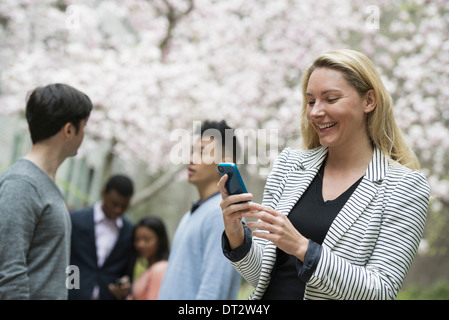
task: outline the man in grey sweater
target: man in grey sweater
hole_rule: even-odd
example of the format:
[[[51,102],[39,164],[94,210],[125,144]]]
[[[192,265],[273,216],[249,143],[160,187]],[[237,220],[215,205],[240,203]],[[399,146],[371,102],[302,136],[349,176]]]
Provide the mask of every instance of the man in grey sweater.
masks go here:
[[[27,100],[26,115],[32,142],[31,150],[23,158],[19,159],[0,176],[0,299],[46,299],[50,300],[67,299],[66,270],[69,265],[71,226],[70,217],[62,195],[55,182],[56,171],[66,158],[75,155],[84,137],[84,128],[92,108],[92,104],[88,96],[74,88],[64,84],[51,84],[33,90]]]

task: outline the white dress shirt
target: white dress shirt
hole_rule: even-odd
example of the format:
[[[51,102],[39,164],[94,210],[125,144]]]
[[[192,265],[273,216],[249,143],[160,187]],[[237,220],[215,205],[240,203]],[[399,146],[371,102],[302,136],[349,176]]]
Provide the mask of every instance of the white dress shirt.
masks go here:
[[[103,202],[99,201],[94,206],[94,224],[96,247],[97,259],[97,263],[99,267],[103,267],[102,266],[114,247],[118,238],[120,230],[123,225],[123,221],[121,217],[114,220],[107,218],[102,209]],[[99,292],[98,286],[95,286],[93,292],[93,299],[98,298]]]

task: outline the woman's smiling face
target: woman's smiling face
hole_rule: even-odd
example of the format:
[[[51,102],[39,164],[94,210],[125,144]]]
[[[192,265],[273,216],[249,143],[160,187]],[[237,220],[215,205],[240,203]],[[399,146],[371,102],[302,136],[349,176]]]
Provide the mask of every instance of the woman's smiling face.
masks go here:
[[[321,145],[331,147],[348,146],[368,137],[366,126],[366,114],[373,110],[369,106],[369,100],[366,95],[361,97],[357,90],[348,83],[341,72],[330,68],[317,68],[312,73],[309,79],[306,94],[308,103],[307,106],[307,118],[310,124],[318,134]]]

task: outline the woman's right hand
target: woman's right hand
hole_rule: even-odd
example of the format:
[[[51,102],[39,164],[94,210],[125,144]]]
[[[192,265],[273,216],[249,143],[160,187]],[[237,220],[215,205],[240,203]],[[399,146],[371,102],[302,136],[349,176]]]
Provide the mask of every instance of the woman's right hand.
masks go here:
[[[228,237],[229,243],[232,250],[240,246],[244,240],[244,231],[242,221],[242,217],[243,213],[248,212],[250,209],[248,200],[252,200],[253,196],[251,193],[247,193],[235,195],[229,195],[225,184],[229,176],[226,173],[219,181],[217,186],[221,193],[222,197],[222,201],[220,205],[222,209],[226,236]]]

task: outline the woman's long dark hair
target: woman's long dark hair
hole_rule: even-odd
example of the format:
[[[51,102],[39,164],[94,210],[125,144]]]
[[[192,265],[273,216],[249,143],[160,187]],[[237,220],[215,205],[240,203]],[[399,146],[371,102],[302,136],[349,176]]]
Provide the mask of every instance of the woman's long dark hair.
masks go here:
[[[147,216],[139,220],[135,225],[133,231],[133,235],[132,239],[134,240],[137,227],[146,227],[154,231],[158,238],[158,247],[156,255],[156,262],[163,260],[168,260],[169,252],[169,248],[168,237],[165,226],[161,219],[154,217]],[[128,266],[128,273],[131,277],[133,283],[134,279],[134,269],[136,265],[139,256],[137,250],[133,245],[133,250],[129,265]]]
[[[167,260],[169,255],[169,248],[168,237],[165,226],[162,220],[156,217],[148,216],[139,220],[134,227],[133,238],[134,240],[137,227],[145,227],[155,232],[158,238],[158,247],[156,255],[156,261]]]

